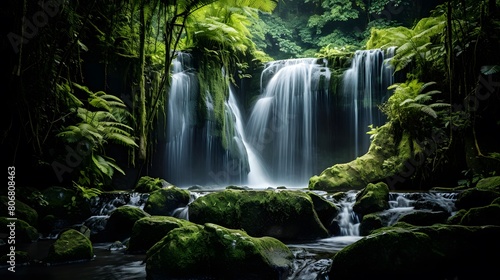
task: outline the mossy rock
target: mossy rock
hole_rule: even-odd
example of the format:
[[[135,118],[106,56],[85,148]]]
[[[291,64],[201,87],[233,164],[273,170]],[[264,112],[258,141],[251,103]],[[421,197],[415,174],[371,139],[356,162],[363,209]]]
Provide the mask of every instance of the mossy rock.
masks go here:
[[[412,225],[419,226],[428,226],[436,224],[446,223],[450,215],[448,212],[442,211],[432,211],[418,210],[404,215],[399,218],[398,221],[405,222]]]
[[[500,226],[500,205],[494,204],[488,206],[473,208],[469,209],[463,216],[460,222],[461,225],[474,226],[495,225]]]
[[[360,190],[370,183],[377,182],[386,179],[391,182],[395,181],[389,178],[397,175],[403,168],[405,163],[412,155],[410,148],[409,137],[405,134],[399,143],[396,143],[392,131],[391,123],[387,123],[379,129],[371,144],[368,152],[352,161],[347,163],[338,164],[326,169],[318,176],[311,177],[309,183],[309,189],[314,190],[322,190],[332,192],[355,190]]]
[[[177,208],[184,207],[189,203],[190,199],[190,192],[186,190],[173,186],[154,191],[151,193],[145,205],[144,210],[148,213],[152,215],[167,216],[172,216],[173,213]]]
[[[329,236],[328,231],[319,219],[310,196],[303,192],[283,190],[248,191],[227,190],[219,192],[211,193],[201,197],[192,202],[189,207],[189,213],[190,221],[200,224],[209,223],[219,224],[226,227],[236,229],[242,229],[252,236],[270,236],[282,240],[310,240]]]
[[[358,193],[356,197],[356,201],[353,206],[353,210],[359,215],[363,216],[368,214],[377,212],[385,210],[390,208],[389,201],[389,188],[384,182],[380,182],[376,184],[370,183],[362,190]]]
[[[500,176],[496,176],[492,177],[484,178],[478,181],[476,185],[476,188],[480,190],[486,190],[491,191],[500,192]]]
[[[490,205],[494,200],[500,197],[500,193],[495,191],[485,190],[480,190],[475,188],[471,189],[462,192],[458,195],[455,202],[455,206],[458,210],[463,209],[468,209]]]
[[[165,180],[160,178],[153,178],[149,176],[142,176],[138,181],[134,189],[135,192],[144,193],[150,193],[154,191],[159,190],[165,187],[172,186],[174,186]]]
[[[359,226],[359,233],[362,237],[363,236],[369,235],[372,231],[383,227],[383,222],[380,216],[376,213],[375,213],[364,215],[361,222]]]
[[[476,227],[469,227],[449,225],[438,225],[418,227],[412,226],[405,223],[397,223],[403,226],[386,227],[376,230],[371,234],[344,248],[334,256],[330,273],[330,279],[374,279],[383,278],[406,279],[452,279],[456,278],[465,279],[476,279],[478,271],[490,273],[496,270],[496,263],[500,255],[500,243],[498,239],[500,232],[500,227],[496,226]]]
[[[339,210],[337,206],[322,196],[316,193],[310,191],[306,193],[311,197],[314,206],[314,210],[315,210],[322,224],[328,227],[337,216],[339,212]]]
[[[93,258],[93,247],[91,241],[81,233],[73,229],[69,229],[61,234],[59,237],[49,249],[48,255],[45,262],[52,263],[64,263],[89,260]]]
[[[16,217],[25,221],[29,224],[35,227],[37,227],[38,221],[38,215],[37,211],[28,205],[19,200],[15,200],[15,215]],[[7,196],[0,196],[0,211],[3,213],[8,213],[8,206],[9,200]]]
[[[166,216],[151,216],[142,218],[136,221],[132,229],[131,237],[129,241],[127,251],[134,253],[144,253],[165,236],[172,230],[178,228],[195,224],[188,221]]]
[[[146,265],[147,279],[274,279],[285,279],[291,267],[293,255],[288,247],[275,238],[269,237],[255,238],[240,230],[235,230],[212,224],[205,224],[204,226],[198,225],[188,226],[172,230],[160,241],[153,246],[146,254]]]
[[[125,205],[119,207],[113,211],[110,215],[108,220],[106,224],[105,230],[108,235],[108,241],[114,241],[118,240],[121,241],[131,236],[133,225],[134,227],[135,222],[142,218],[149,216],[149,214],[137,207]]]
[[[7,236],[10,236],[10,228],[6,226],[10,225],[15,224],[15,238],[16,244],[23,243],[30,243],[38,240],[39,236],[37,229],[21,219],[13,220],[9,220],[5,217],[0,217],[0,234]]]

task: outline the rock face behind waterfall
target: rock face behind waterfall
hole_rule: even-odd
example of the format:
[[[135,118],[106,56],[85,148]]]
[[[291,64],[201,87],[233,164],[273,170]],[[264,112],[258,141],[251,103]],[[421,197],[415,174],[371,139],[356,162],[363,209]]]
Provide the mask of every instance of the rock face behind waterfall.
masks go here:
[[[162,240],[157,243],[147,252],[146,261],[147,279],[282,279],[286,279],[292,264],[293,255],[289,248],[278,240],[271,237],[254,238],[242,231],[229,229],[213,224],[205,224],[204,226],[198,225],[188,226],[172,230]]]
[[[222,192],[212,193],[199,198],[189,205],[189,220],[197,224],[214,223],[230,228],[242,229],[252,236],[270,236],[282,240],[309,240],[328,237],[329,233],[319,218],[312,200],[308,194],[302,192],[292,191],[249,191],[227,190]],[[332,211],[331,221],[336,216],[336,211]]]

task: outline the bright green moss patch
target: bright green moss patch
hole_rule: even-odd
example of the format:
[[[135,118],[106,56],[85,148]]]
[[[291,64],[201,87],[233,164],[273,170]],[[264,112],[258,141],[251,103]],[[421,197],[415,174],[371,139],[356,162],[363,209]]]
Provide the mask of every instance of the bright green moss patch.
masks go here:
[[[68,262],[85,260],[89,260],[93,258],[93,249],[91,241],[86,237],[82,234],[75,230],[71,229],[62,233],[53,245],[50,247],[48,256],[46,261],[50,263],[64,263]]]

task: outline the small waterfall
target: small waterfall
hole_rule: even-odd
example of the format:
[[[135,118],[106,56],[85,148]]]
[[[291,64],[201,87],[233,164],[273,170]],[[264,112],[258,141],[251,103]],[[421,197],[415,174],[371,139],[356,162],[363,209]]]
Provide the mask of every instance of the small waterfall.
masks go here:
[[[339,202],[340,210],[337,219],[340,229],[340,236],[359,236],[359,223],[360,223],[358,215],[353,211],[353,206],[356,200],[357,191],[349,191]]]
[[[121,206],[127,205],[136,207],[143,209],[148,198],[149,198],[149,194],[139,193],[132,192],[134,193],[122,192],[124,193],[106,193],[99,195],[101,196],[94,197],[90,200],[91,208],[91,212],[92,216],[85,220],[83,224],[88,227],[91,231],[92,235],[96,234],[104,230],[108,219],[111,212],[117,208]]]
[[[326,106],[317,95],[326,94],[330,73],[329,69],[325,65],[325,61],[312,58],[305,59],[294,59],[270,62],[266,66],[261,75],[261,89],[263,93],[253,107],[247,126],[248,141],[258,156],[262,157],[265,170],[272,174],[274,182],[291,186],[302,186],[306,185],[310,177],[315,172],[317,135],[319,121],[316,114],[320,110],[321,105]]]
[[[377,106],[381,104],[388,99],[390,92],[386,89],[394,83],[393,68],[388,62],[394,55],[395,48],[390,48],[386,51],[378,49],[370,50],[361,50],[356,52],[350,68],[344,73],[341,91],[344,99],[343,109],[348,119],[349,127],[345,130],[349,132],[349,137],[354,146],[352,157],[353,159],[367,152],[370,144],[369,135],[366,134],[369,125],[380,126],[385,122],[385,117],[380,111]]]

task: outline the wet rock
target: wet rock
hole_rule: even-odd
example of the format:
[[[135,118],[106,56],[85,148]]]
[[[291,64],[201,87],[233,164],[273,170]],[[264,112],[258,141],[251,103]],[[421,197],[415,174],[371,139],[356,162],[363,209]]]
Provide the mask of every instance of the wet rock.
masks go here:
[[[52,263],[65,263],[79,261],[84,261],[89,260],[93,258],[93,249],[91,241],[81,233],[73,229],[69,229],[61,234],[54,244],[49,248],[49,252],[45,262]]]
[[[376,279],[380,278],[389,279],[456,279],[477,279],[479,271],[483,276],[496,271],[496,261],[500,256],[500,243],[498,239],[500,232],[500,227],[496,226],[476,227],[470,227],[446,225],[437,225],[425,227],[415,227],[406,225],[405,227],[388,227],[377,230],[368,236],[344,248],[334,256],[330,273],[330,279]]]
[[[229,229],[213,224],[205,224],[204,226],[198,225],[184,227],[172,230],[161,241],[157,243],[147,252],[146,263],[147,279],[274,279],[286,279],[292,264],[293,255],[289,248],[278,240],[271,237],[253,238],[243,231]]]
[[[446,223],[450,215],[448,212],[442,211],[435,211],[419,210],[404,215],[398,219],[398,221],[407,223],[412,225],[419,226],[428,226],[441,223]]]
[[[381,211],[389,209],[389,189],[386,183],[380,182],[381,183],[374,184],[370,183],[362,190],[357,194],[356,201],[353,206],[353,210],[359,215],[364,215]]]
[[[328,237],[328,231],[319,219],[310,196],[303,192],[291,191],[284,190],[280,191],[267,190],[261,191],[248,191],[227,190],[219,192],[211,193],[201,197],[192,202],[189,207],[189,213],[190,221],[198,224],[213,223],[229,228],[245,230],[250,236],[270,236],[282,240],[307,240]]]
[[[177,187],[171,186],[166,188],[165,188],[152,192],[149,197],[145,205],[144,210],[148,213],[152,215],[167,216],[171,216],[175,209],[186,206],[190,200],[190,192],[186,190]]]
[[[144,193],[150,193],[157,190],[170,186],[174,186],[165,180],[160,178],[154,178],[147,176],[143,176],[138,180],[137,184],[134,189],[135,192]]]
[[[128,246],[127,251],[134,253],[144,253],[165,236],[172,230],[178,228],[195,224],[188,221],[172,217],[164,216],[152,216],[150,217],[145,217],[140,219],[134,224]]]
[[[365,236],[370,234],[373,230],[378,229],[383,227],[383,222],[380,216],[375,213],[373,213],[364,216],[359,226],[359,233],[361,236]]]
[[[339,210],[337,206],[331,202],[326,199],[322,196],[310,191],[306,193],[311,197],[311,198],[313,202],[314,208],[321,222],[326,226],[331,225],[333,220],[335,219],[338,214]]]
[[[467,209],[486,206],[492,203],[495,199],[500,197],[500,193],[494,191],[474,189],[470,189],[463,192],[459,194],[455,203],[455,207],[458,209]]]
[[[107,240],[110,241],[123,240],[131,236],[133,225],[134,227],[135,222],[142,218],[149,216],[149,214],[145,212],[140,208],[126,205],[117,208],[110,215],[105,227],[105,230],[107,234]]]
[[[460,222],[461,225],[475,226],[494,225],[500,226],[500,205],[496,204],[492,204],[487,206],[474,208],[469,209],[463,216]]]

